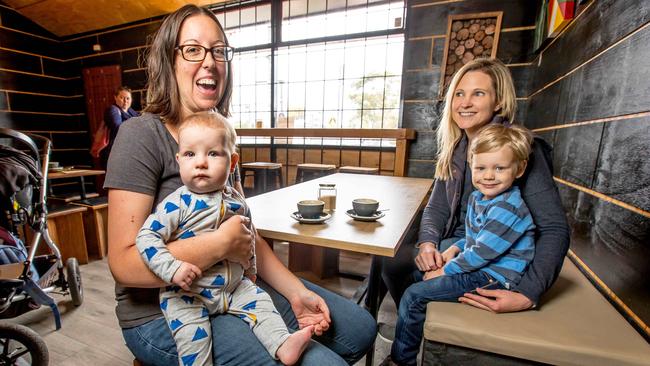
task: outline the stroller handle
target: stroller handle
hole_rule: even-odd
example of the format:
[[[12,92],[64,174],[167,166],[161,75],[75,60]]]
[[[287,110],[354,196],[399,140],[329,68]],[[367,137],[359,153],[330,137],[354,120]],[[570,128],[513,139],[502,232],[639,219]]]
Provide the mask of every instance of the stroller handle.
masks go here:
[[[31,153],[39,164],[41,159],[40,160],[39,150],[33,140],[38,139],[44,141],[45,144],[44,153],[45,156],[49,156],[50,144],[50,140],[42,136],[31,134],[28,135],[18,131],[6,128],[0,127],[0,137],[4,136],[16,139],[25,144],[29,149]]]

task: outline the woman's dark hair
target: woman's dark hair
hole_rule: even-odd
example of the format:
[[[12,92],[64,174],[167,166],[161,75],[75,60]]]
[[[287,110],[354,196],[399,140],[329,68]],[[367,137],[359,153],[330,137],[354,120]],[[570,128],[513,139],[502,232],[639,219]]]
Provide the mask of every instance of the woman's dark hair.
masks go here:
[[[192,4],[188,4],[180,8],[166,17],[161,26],[154,35],[146,59],[146,64],[148,81],[147,86],[146,106],[143,111],[160,115],[167,123],[180,124],[181,103],[174,69],[175,49],[182,24],[187,18],[197,15],[204,15],[212,18],[224,36],[224,40],[227,45],[228,43],[225,33],[215,14],[209,10]],[[224,116],[230,116],[229,109],[232,90],[231,65],[229,61],[227,68],[224,92],[215,108]]]
[[[125,91],[129,93],[130,95],[132,92],[132,91],[129,87],[125,86],[121,86],[117,88],[114,93],[114,96],[118,96],[122,91]]]

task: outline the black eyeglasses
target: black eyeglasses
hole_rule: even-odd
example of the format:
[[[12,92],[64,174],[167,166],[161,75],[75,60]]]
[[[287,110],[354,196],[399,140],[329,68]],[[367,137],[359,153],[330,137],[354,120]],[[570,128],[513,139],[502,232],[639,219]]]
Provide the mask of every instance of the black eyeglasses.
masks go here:
[[[222,45],[215,46],[211,48],[207,48],[200,45],[192,44],[188,44],[175,47],[176,50],[180,50],[182,56],[186,61],[195,62],[203,62],[209,50],[216,62],[230,62],[233,58],[234,52],[234,48],[230,46]]]

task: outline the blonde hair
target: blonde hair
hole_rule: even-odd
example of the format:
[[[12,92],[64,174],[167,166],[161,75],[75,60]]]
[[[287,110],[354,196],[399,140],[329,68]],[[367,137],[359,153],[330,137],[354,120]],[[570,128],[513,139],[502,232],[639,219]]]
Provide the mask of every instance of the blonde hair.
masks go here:
[[[527,162],[531,151],[531,145],[533,137],[531,132],[527,129],[518,125],[507,126],[499,124],[489,124],[478,131],[469,148],[470,152],[470,163],[475,154],[490,152],[498,150],[506,145],[512,151],[519,170],[525,167],[524,162]]]
[[[516,97],[513,80],[509,70],[500,60],[496,59],[479,58],[469,62],[459,69],[454,75],[446,92],[444,108],[439,126],[437,129],[437,160],[435,172],[435,178],[443,180],[449,179],[452,175],[451,171],[453,152],[456,145],[462,136],[462,131],[453,120],[452,115],[452,102],[455,91],[460,81],[468,72],[475,71],[479,71],[484,73],[489,76],[496,94],[496,101],[500,108],[495,114],[513,123],[516,112]]]
[[[200,126],[215,129],[215,130],[222,129],[226,131],[226,147],[231,154],[236,152],[236,143],[237,135],[235,130],[231,123],[222,115],[216,112],[205,111],[192,114],[183,120],[178,130],[179,140],[179,144],[180,146],[181,131],[186,128]]]

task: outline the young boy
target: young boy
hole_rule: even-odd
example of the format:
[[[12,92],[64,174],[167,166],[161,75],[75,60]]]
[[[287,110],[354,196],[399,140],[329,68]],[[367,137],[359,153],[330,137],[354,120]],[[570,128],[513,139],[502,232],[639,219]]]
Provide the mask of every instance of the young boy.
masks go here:
[[[441,254],[446,265],[437,270],[426,272],[423,281],[411,285],[406,291],[400,303],[395,335],[388,364],[415,365],[417,355],[422,337],[427,303],[431,301],[455,301],[465,293],[479,287],[508,289],[517,284],[534,256],[534,225],[530,213],[521,196],[519,188],[512,183],[524,174],[531,148],[532,135],[524,127],[491,124],[480,130],[470,145],[470,161],[472,172],[472,183],[476,189],[469,197],[465,224],[466,236]]]
[[[278,359],[284,364],[295,364],[310,341],[313,325],[290,334],[267,293],[256,286],[248,277],[254,278],[255,271],[245,271],[240,264],[224,260],[202,272],[197,266],[174,258],[166,247],[166,242],[189,238],[203,231],[216,229],[223,221],[234,215],[251,215],[243,197],[226,183],[238,160],[238,155],[235,151],[236,132],[227,120],[219,114],[205,112],[190,115],[180,127],[178,132],[179,148],[177,155],[181,179],[184,185],[163,200],[145,222],[136,239],[136,244],[145,262],[154,273],[164,281],[173,285],[162,288],[160,294],[160,306],[176,341],[180,365],[212,365],[212,341],[209,315],[227,313],[237,316],[249,324],[256,336],[274,358]]]

